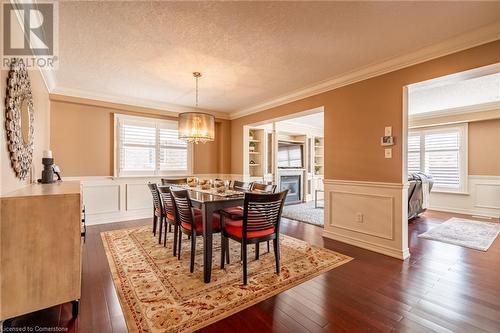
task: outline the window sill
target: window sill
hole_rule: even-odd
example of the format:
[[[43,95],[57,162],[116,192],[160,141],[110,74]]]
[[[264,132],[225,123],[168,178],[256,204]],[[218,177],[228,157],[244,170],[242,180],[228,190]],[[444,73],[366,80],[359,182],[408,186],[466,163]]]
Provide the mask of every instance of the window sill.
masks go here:
[[[450,190],[436,189],[432,189],[431,191],[431,195],[433,193],[447,194],[451,194],[462,195],[466,196],[470,195],[470,192],[464,191],[454,191]]]

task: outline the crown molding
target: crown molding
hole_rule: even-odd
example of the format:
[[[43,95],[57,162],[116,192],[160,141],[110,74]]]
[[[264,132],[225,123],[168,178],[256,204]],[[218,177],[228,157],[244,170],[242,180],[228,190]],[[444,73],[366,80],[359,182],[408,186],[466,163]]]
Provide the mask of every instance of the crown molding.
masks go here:
[[[449,39],[444,42],[423,48],[417,51],[403,56],[397,57],[372,65],[326,80],[257,105],[234,112],[229,114],[230,119],[235,119],[266,110],[275,107],[309,97],[361,81],[388,73],[427,61],[461,51],[500,39],[500,22],[498,22]]]
[[[500,101],[492,102],[474,105],[466,106],[444,109],[410,115],[408,117],[410,121],[415,121],[419,120],[437,118],[442,117],[455,116],[459,115],[490,111],[500,110]]]
[[[227,113],[204,109],[190,107],[167,103],[158,102],[150,100],[130,97],[120,97],[112,95],[98,93],[81,90],[59,87],[51,90],[50,93],[53,100],[64,100],[57,96],[63,96],[71,98],[80,99],[110,103],[119,106],[128,106],[153,109],[157,110],[170,112],[176,114],[186,112],[204,112],[212,115],[219,119],[229,119],[229,115]]]

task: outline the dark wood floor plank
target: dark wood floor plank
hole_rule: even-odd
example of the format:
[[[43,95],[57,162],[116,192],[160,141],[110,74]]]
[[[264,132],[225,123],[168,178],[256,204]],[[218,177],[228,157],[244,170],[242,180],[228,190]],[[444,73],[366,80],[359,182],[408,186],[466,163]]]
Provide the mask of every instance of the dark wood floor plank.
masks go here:
[[[500,275],[500,243],[498,239],[486,253],[452,245],[418,238],[420,234],[450,218],[451,214],[430,211],[409,223],[409,244],[412,257],[405,262],[321,237],[322,228],[286,219],[283,223],[282,232],[293,237],[351,256],[356,259],[346,264],[204,328],[201,332],[277,332],[281,333],[296,332],[430,332],[500,332],[500,289],[497,282]],[[70,332],[109,332],[120,333],[128,331],[115,289],[100,235],[104,231],[152,224],[150,219],[88,226],[87,240],[83,252],[82,293],[80,314],[76,320],[71,317],[71,304],[66,304],[16,318],[6,323],[18,327],[41,324],[65,327]]]

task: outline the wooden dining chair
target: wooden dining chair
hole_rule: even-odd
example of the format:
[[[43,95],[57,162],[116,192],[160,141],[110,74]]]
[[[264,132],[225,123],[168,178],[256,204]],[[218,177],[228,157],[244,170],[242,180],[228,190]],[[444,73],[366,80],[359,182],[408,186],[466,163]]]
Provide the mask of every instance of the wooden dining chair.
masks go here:
[[[277,186],[278,185],[269,184],[265,184],[254,182],[251,185],[250,190],[252,191],[268,193],[275,193]]]
[[[166,246],[167,238],[167,227],[168,225],[168,230],[170,233],[172,225],[174,228],[173,251],[173,256],[176,256],[177,246],[178,231],[179,227],[175,214],[175,209],[171,193],[171,188],[167,186],[162,186],[158,188],[162,205],[164,212],[164,221],[165,225],[164,236],[164,246]]]
[[[202,211],[192,208],[191,201],[187,190],[180,190],[172,189],[171,193],[173,200],[176,217],[179,224],[178,239],[178,250],[177,254],[179,260],[181,256],[181,252],[182,234],[190,236],[191,244],[191,249],[190,272],[194,273],[194,262],[196,250],[196,237],[204,235],[203,234]],[[212,223],[213,233],[220,232],[220,219],[213,216]]]
[[[171,179],[166,179],[162,178],[161,181],[162,185],[180,185],[187,184],[187,178]]]
[[[282,192],[266,194],[262,193],[245,193],[243,219],[241,220],[231,220],[226,214],[222,213],[220,222],[221,226],[221,268],[224,268],[226,256],[226,251],[229,251],[229,238],[242,244],[241,245],[243,268],[243,283],[247,285],[247,244],[256,244],[256,259],[258,259],[258,244],[265,241],[273,240],[273,244],[276,264],[276,272],[279,276],[280,270],[280,257],[279,230],[282,210],[288,189]]]
[[[234,180],[231,185],[231,188],[235,190],[242,191],[249,191],[252,184],[251,182],[244,182],[236,180]]]
[[[153,183],[147,183],[148,187],[152,195],[153,205],[153,233],[156,237],[156,234],[157,224],[159,224],[159,243],[161,243],[162,224],[163,218],[164,216],[158,189],[157,185]]]

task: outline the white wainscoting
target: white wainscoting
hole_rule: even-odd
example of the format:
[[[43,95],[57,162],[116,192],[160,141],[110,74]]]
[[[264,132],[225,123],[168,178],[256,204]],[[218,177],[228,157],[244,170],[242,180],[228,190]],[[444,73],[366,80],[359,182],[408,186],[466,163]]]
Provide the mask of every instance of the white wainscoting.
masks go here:
[[[468,194],[460,194],[437,192],[431,192],[429,203],[429,209],[441,211],[483,216],[500,217],[500,176],[490,176],[468,175]]]
[[[325,197],[325,224],[323,236],[404,260],[409,257],[408,240],[407,207],[407,186],[403,184],[334,180],[325,179],[324,183]],[[358,220],[361,215],[362,220]]]
[[[162,177],[64,177],[64,181],[77,180],[82,182],[83,188],[83,201],[86,208],[86,221],[87,225],[91,225],[115,222],[152,217],[152,197],[146,184],[149,182],[160,183]],[[197,174],[196,177],[214,179],[212,178],[232,179],[241,179],[241,175],[221,174]]]

